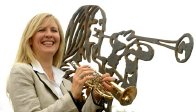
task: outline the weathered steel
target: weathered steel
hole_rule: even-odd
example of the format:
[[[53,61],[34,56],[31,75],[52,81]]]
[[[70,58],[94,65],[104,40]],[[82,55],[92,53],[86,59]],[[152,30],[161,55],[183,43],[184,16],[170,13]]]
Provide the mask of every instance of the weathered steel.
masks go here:
[[[144,37],[135,35],[135,31],[131,30],[125,31],[121,31],[113,34],[109,36],[104,34],[106,27],[106,16],[104,11],[99,6],[95,5],[86,5],[79,8],[73,15],[70,21],[66,32],[65,39],[66,45],[64,57],[62,64],[62,70],[66,71],[66,78],[70,78],[69,74],[75,71],[69,70],[68,63],[74,61],[78,63],[83,60],[87,60],[90,64],[92,61],[97,64],[99,68],[98,67],[99,72],[103,73],[107,72],[112,75],[116,75],[118,78],[116,83],[125,88],[132,86],[136,86],[137,81],[138,65],[138,60],[150,61],[154,55],[154,51],[152,47],[151,47],[149,43],[158,45],[174,50],[176,59],[178,62],[182,63],[186,62],[189,58],[191,54],[193,47],[193,39],[191,34],[187,33],[175,41],[158,39],[154,38]],[[110,50],[102,47],[104,40],[109,40],[109,43],[104,43],[105,44],[109,44],[111,48],[110,54],[107,56],[101,53],[101,49]],[[124,69],[124,73],[122,75],[118,70],[119,66],[118,65],[122,59],[125,61]],[[97,20],[96,15],[99,11],[102,18]],[[179,54],[183,54],[185,58],[181,59],[179,56]],[[111,101],[107,110],[107,111],[111,110]],[[125,38],[126,42],[122,42],[120,38]],[[99,27],[95,27],[92,30],[92,26],[96,25]],[[97,40],[96,42],[91,41],[93,38]],[[188,42],[183,41],[187,37]],[[143,47],[147,48],[147,51],[142,49]],[[130,60],[130,56],[134,56],[134,58]],[[173,44],[173,46],[170,45]]]

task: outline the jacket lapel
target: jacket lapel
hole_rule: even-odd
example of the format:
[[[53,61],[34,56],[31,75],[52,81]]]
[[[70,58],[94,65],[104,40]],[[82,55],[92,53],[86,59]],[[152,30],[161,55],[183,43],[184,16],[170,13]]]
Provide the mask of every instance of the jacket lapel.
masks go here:
[[[49,88],[54,95],[58,98],[59,98],[57,93],[53,86],[49,81],[46,76],[47,75],[45,75],[38,73],[37,74],[41,82],[42,81],[45,85],[45,86]]]
[[[69,80],[65,79],[64,78],[60,86],[62,93],[65,94],[69,91],[71,90],[71,86],[72,84]]]

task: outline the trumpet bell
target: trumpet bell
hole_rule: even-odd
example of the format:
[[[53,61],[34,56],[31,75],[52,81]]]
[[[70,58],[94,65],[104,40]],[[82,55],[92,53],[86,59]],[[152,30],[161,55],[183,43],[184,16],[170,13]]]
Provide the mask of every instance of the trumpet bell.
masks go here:
[[[114,97],[120,102],[120,104],[124,106],[127,105],[131,104],[135,98],[137,94],[137,88],[134,86],[130,86],[125,89],[117,85],[116,83],[112,82],[111,83],[114,87],[113,86],[113,91],[111,92]]]

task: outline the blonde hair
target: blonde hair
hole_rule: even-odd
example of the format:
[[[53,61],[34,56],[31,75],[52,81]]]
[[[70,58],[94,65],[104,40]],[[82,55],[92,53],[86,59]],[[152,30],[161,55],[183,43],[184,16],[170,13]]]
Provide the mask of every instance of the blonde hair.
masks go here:
[[[44,19],[49,18],[53,19],[56,23],[58,26],[60,37],[61,41],[60,42],[59,48],[53,58],[53,65],[57,67],[61,67],[59,66],[61,65],[64,52],[65,46],[64,36],[62,28],[59,22],[52,14],[46,13],[42,13],[38,14],[31,19],[27,25],[23,33],[20,43],[16,58],[16,62],[26,63],[30,63],[34,61],[35,61],[35,55],[32,50],[30,45],[30,41],[31,37],[35,34],[38,28],[42,23]]]

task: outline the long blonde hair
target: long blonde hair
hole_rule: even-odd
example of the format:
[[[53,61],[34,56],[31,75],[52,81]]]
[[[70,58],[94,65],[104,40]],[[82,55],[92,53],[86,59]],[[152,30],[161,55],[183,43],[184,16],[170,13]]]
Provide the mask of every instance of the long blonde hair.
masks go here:
[[[35,61],[35,56],[32,50],[30,45],[30,41],[31,37],[35,34],[38,28],[43,21],[44,19],[49,18],[53,19],[56,23],[58,26],[60,37],[61,40],[60,43],[58,51],[56,53],[53,58],[53,65],[57,67],[60,67],[62,60],[64,52],[63,52],[65,48],[65,44],[63,31],[61,26],[58,20],[52,14],[46,13],[42,13],[38,14],[31,19],[27,25],[23,33],[20,43],[16,58],[16,62],[26,63],[30,63],[34,61]]]

